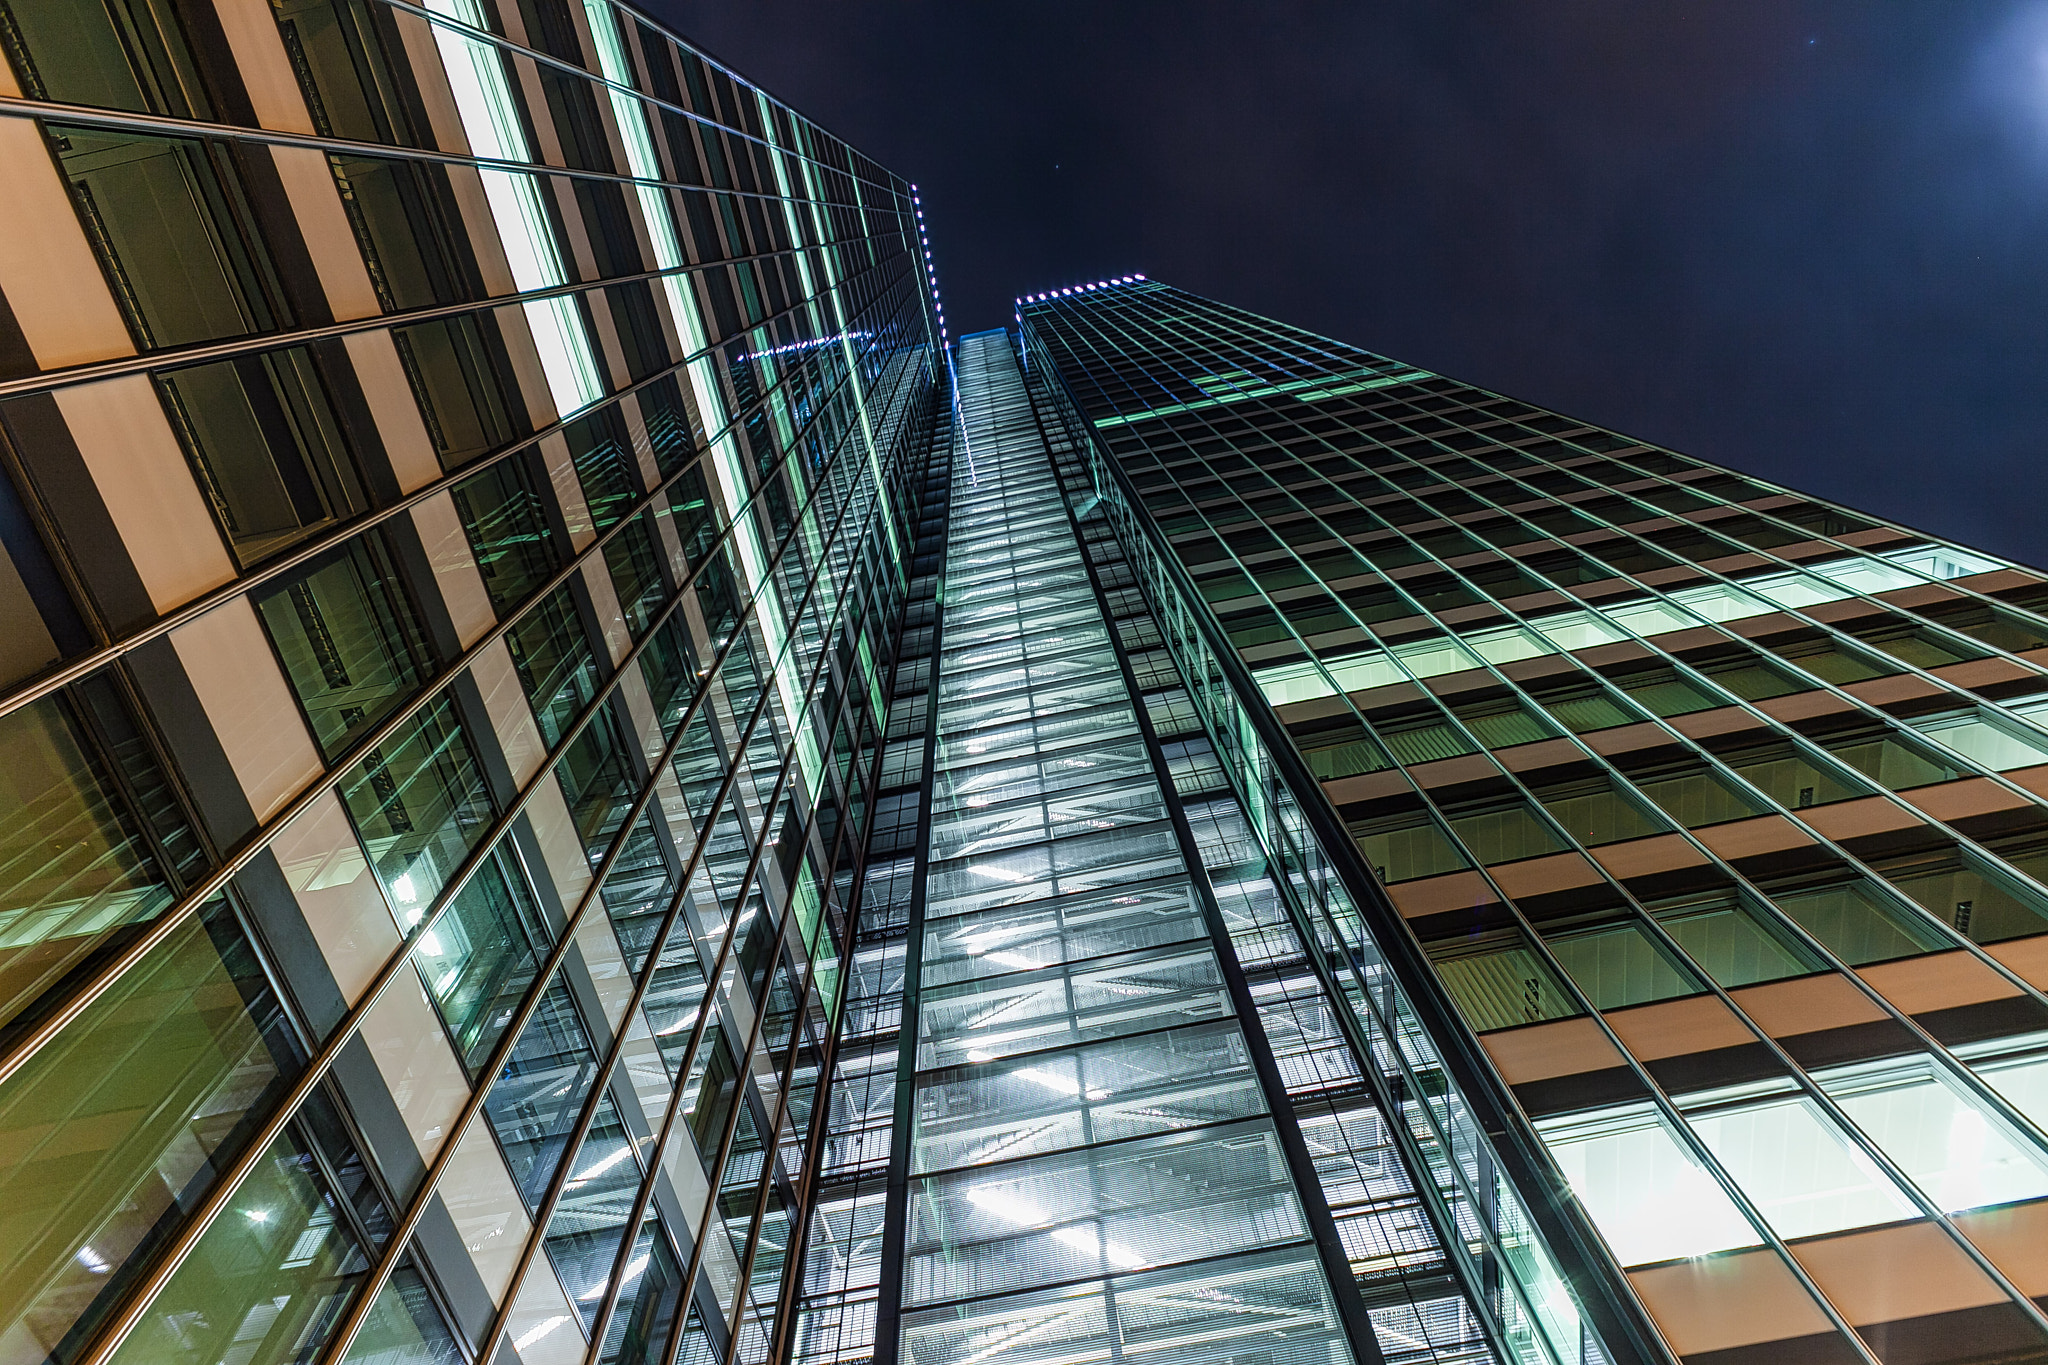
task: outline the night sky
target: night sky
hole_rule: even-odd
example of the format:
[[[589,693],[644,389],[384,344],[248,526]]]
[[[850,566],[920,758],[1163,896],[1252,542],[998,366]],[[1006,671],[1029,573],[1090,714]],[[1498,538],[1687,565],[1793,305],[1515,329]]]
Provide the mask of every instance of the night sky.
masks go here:
[[[2039,565],[2048,556],[2048,3],[1546,0],[1523,3],[990,3],[986,0],[645,0],[697,44],[920,186],[953,334],[1008,324],[1014,294],[1136,271],[1440,372]]]

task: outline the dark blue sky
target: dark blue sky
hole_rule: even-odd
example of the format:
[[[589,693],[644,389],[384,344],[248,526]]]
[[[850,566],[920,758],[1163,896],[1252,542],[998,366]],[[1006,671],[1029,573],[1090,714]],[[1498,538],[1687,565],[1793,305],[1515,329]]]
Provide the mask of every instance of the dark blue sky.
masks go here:
[[[920,185],[954,333],[1007,323],[1014,293],[1137,271],[1491,388],[2037,564],[2048,556],[2048,0],[1804,3],[1799,0],[1530,0],[1526,3],[1293,3],[807,0],[649,0],[700,45]]]

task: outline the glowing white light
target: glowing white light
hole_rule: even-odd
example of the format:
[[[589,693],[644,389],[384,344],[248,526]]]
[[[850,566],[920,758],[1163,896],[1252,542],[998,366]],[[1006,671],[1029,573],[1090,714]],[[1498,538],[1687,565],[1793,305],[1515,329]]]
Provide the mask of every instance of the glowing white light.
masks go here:
[[[257,1224],[267,1224],[270,1217],[269,1211],[259,1209],[255,1210],[244,1210],[245,1216],[251,1221]]]
[[[409,873],[400,875],[393,881],[392,892],[402,901],[410,903],[418,901],[418,893],[412,878]]]
[[[567,1315],[554,1315],[545,1319],[515,1341],[515,1348],[523,1350],[537,1342],[570,1320]]]
[[[618,1165],[630,1156],[631,1150],[630,1145],[621,1145],[615,1152],[588,1168],[569,1183],[573,1186],[586,1183]]]

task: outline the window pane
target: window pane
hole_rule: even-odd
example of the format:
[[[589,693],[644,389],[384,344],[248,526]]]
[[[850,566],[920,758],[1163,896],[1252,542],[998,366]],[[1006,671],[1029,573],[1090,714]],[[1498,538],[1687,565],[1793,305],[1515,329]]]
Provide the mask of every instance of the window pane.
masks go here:
[[[668,594],[661,572],[648,516],[641,516],[626,525],[605,547],[605,561],[631,634],[636,639],[644,633],[651,618]]]
[[[1454,844],[1427,815],[1414,815],[1353,826],[1353,839],[1378,878],[1388,884],[1465,869],[1469,864]]]
[[[1824,742],[1824,747],[1845,764],[1889,789],[1898,790],[1953,779],[1961,771],[1945,761],[1936,757],[1923,747],[1889,733],[1848,737]]]
[[[534,977],[549,939],[515,854],[503,844],[464,887],[447,911],[415,949],[415,961],[472,1073],[487,1060]],[[416,922],[424,906],[415,910],[406,927]]]
[[[1655,908],[1652,912],[1667,932],[1714,982],[1729,989],[1821,971],[1824,964],[1784,933],[1777,925],[1766,922],[1740,900],[1728,899]]]
[[[524,460],[512,457],[454,487],[452,497],[493,607],[501,617],[520,604],[558,568],[555,541],[540,495],[535,491]]]
[[[1688,828],[1696,828],[1764,813],[1763,805],[1741,792],[1712,771],[1701,771],[1655,776],[1647,774],[1634,778],[1636,787],[1676,822]]]
[[[151,854],[141,828],[119,798],[113,780],[92,758],[83,733],[62,700],[39,701],[0,718],[0,889],[0,1026],[17,1018],[100,949],[125,936],[123,929],[151,920],[172,901],[172,892]]]
[[[615,408],[607,408],[564,425],[563,431],[595,527],[601,531],[616,523],[640,494],[636,461]]]
[[[167,403],[198,474],[241,564],[251,565],[317,528],[361,512],[368,505],[309,349],[293,348],[169,373],[161,379]]]
[[[1587,846],[1616,842],[1663,832],[1669,827],[1621,793],[1604,777],[1558,789],[1550,789],[1537,793],[1545,808],[1572,837]]]
[[[1695,994],[1703,987],[1635,922],[1546,937],[1545,942],[1560,964],[1597,1008],[1602,1010]]]
[[[481,773],[446,698],[432,702],[375,750],[341,782],[341,794],[402,923],[411,921],[420,907],[428,905],[493,819],[493,808]]]
[[[1824,946],[1851,967],[1903,957],[1950,946],[1949,942],[1936,928],[1917,915],[1912,916],[1884,902],[1871,887],[1853,882],[1819,889],[1771,896],[1776,905]]]
[[[651,1216],[644,1222],[626,1266],[626,1279],[600,1355],[600,1365],[646,1365],[664,1358],[682,1296],[682,1269],[677,1263],[659,1219]]]
[[[1620,1106],[1574,1117],[1539,1120],[1536,1125],[1563,1174],[1623,1266],[1635,1266],[1761,1244],[1762,1239],[1716,1180],[1674,1137],[1651,1105]]]
[[[1449,814],[1450,823],[1457,836],[1482,864],[1490,865],[1559,851],[1567,846],[1526,803],[1516,802],[1495,808]]]
[[[7,22],[0,30],[26,95],[33,99],[114,108],[194,119],[211,119],[213,114],[174,6],[166,0],[132,0],[125,4],[14,4],[7,6]]]
[[[185,1211],[213,1185],[220,1165],[240,1151],[252,1124],[267,1116],[299,1062],[288,1026],[253,951],[219,901],[172,933],[0,1087],[0,1203],[0,1337],[53,1355],[77,1322],[90,1326],[120,1294],[111,1287],[180,1228]]]
[[[1921,718],[1911,722],[1915,728],[1941,744],[1993,771],[2007,771],[2048,763],[2048,739],[2024,727],[1991,721],[1973,712],[1961,715]]]
[[[2048,931],[2048,915],[2036,895],[1953,856],[1941,864],[1879,871],[1887,880],[1937,918],[1978,943],[1993,943]]]
[[[1809,1099],[1794,1096],[1751,1107],[1687,1115],[1693,1130],[1739,1184],[1775,1232],[1788,1239],[1912,1218],[1918,1213],[1911,1201],[1869,1156],[1855,1149]]]
[[[421,627],[380,531],[372,531],[356,538],[320,566],[252,596],[324,754],[332,759],[411,695],[435,670]]]
[[[330,162],[369,274],[386,311],[453,303],[471,296],[464,259],[457,245],[459,210],[453,203],[441,169],[424,163],[357,157],[331,157]]]
[[[526,433],[524,418],[512,408],[475,317],[466,315],[394,329],[392,336],[444,469],[452,470]]]
[[[277,1365],[309,1359],[330,1331],[370,1264],[335,1195],[327,1187],[310,1149],[289,1131],[275,1143],[200,1240],[111,1359],[119,1365],[211,1365],[230,1359],[238,1365]]]
[[[1790,743],[1728,754],[1724,760],[1730,769],[1784,807],[1795,810],[1869,795],[1871,790],[1818,759],[1811,757]]]
[[[419,1273],[409,1263],[398,1267],[379,1294],[343,1361],[347,1365],[463,1365],[464,1357]]]
[[[1945,1212],[2048,1196],[2048,1164],[2028,1140],[2011,1131],[1953,1077],[1924,1055],[1855,1065],[1814,1073],[1814,1080],[1873,1141]]]
[[[551,750],[595,695],[598,681],[594,656],[569,589],[565,586],[532,608],[508,630],[505,637],[513,662],[536,716],[546,743]]]
[[[76,204],[143,346],[163,347],[269,331],[286,323],[265,249],[247,225],[254,224],[230,153],[220,144],[184,139],[147,137],[52,125],[48,130]]]
[[[594,1078],[597,1062],[564,983],[558,980],[550,988],[514,1047],[504,1072],[485,1101],[486,1112],[506,1156],[515,1181],[530,1207],[538,1202],[561,1159],[567,1139]]]
[[[416,141],[405,114],[390,54],[383,43],[383,30],[373,19],[373,6],[365,0],[272,0],[281,37],[321,135],[358,141],[412,144]]]
[[[1427,946],[1430,958],[1469,1026],[1478,1032],[1576,1016],[1582,1012],[1573,997],[1516,929],[1480,938]]]

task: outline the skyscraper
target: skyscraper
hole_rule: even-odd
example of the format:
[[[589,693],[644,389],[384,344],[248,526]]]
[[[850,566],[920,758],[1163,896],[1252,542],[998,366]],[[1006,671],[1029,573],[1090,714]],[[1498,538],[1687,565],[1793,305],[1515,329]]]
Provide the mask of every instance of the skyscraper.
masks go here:
[[[603,0],[0,0],[0,605],[0,1365],[450,1365],[1602,1362],[1991,1362],[2048,1357],[2048,707],[2048,580],[1978,553],[1134,276],[1020,298],[1015,330],[949,337],[914,188],[634,10]]]

